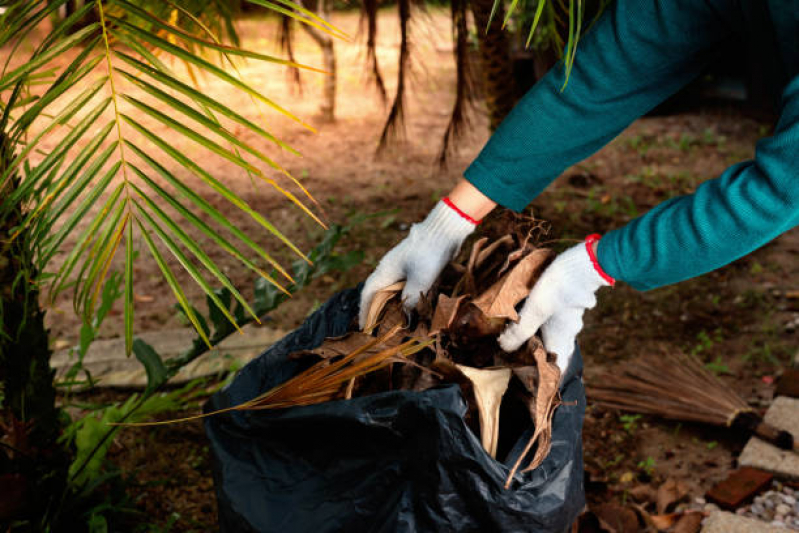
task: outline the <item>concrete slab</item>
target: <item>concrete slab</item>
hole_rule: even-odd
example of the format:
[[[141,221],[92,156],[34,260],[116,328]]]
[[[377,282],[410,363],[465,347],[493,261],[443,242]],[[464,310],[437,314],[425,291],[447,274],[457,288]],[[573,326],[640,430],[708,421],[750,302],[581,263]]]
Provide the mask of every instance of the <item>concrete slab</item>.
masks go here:
[[[739,464],[772,472],[777,476],[794,479],[799,479],[799,454],[789,451],[779,449],[753,436],[747,444],[739,458]],[[776,398],[765,415],[764,420],[774,426],[788,431],[793,434],[794,439],[799,439],[799,399],[781,396]]]
[[[237,366],[241,367],[288,333],[284,330],[249,325],[242,329],[244,335],[233,333],[213,350],[205,354],[181,370],[170,383],[182,383],[198,377],[213,375]],[[146,374],[144,368],[135,357],[125,357],[123,337],[96,341],[91,345],[84,360],[84,365],[98,382],[98,386],[140,388],[146,386]],[[138,336],[154,347],[164,360],[177,356],[190,346],[196,334],[192,328],[155,331],[144,333]],[[51,359],[51,365],[56,371],[56,377],[61,380],[74,362],[74,358],[70,358],[69,349],[56,351]]]
[[[765,522],[737,515],[732,513],[720,511],[715,511],[706,519],[700,533],[786,533],[788,530],[783,527],[773,526]]]

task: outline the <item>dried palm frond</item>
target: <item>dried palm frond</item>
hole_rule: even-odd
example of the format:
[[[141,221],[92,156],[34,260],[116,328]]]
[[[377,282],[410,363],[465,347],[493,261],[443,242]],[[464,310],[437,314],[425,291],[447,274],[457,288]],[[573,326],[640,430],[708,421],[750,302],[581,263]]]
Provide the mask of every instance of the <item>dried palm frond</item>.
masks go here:
[[[414,338],[394,346],[385,346],[388,342],[396,337],[403,329],[402,324],[397,324],[384,334],[362,345],[348,354],[335,361],[323,360],[304,371],[251,400],[235,406],[193,416],[163,421],[113,424],[111,425],[138,426],[162,425],[193,420],[233,411],[276,409],[317,404],[349,396],[348,390],[353,380],[384,368],[393,363],[406,362],[406,358],[430,346],[434,340]]]
[[[599,405],[631,412],[648,414],[675,420],[702,423],[731,428],[748,433],[752,433],[782,449],[799,451],[792,435],[767,424],[745,401],[714,375],[709,372],[695,357],[686,354],[672,353],[668,355],[649,356],[627,364],[617,375],[606,374],[595,379],[588,387],[588,397]]]

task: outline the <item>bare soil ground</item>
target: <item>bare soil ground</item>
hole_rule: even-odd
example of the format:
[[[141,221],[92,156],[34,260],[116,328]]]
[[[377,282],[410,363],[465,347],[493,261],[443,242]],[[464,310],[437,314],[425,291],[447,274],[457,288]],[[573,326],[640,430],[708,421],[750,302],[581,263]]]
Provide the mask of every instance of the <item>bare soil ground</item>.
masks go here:
[[[341,250],[364,250],[365,262],[346,274],[325,276],[270,316],[275,325],[293,328],[317,305],[337,291],[363,280],[381,257],[448,190],[488,138],[485,117],[475,116],[471,130],[445,172],[435,168],[434,163],[454,94],[454,73],[446,12],[433,11],[429,23],[416,26],[415,81],[406,120],[407,138],[377,158],[374,151],[386,112],[373,89],[364,82],[360,44],[337,43],[340,77],[336,123],[316,124],[320,76],[303,73],[304,92],[291,91],[281,68],[250,65],[243,68],[245,78],[320,129],[315,135],[283,117],[269,113],[269,129],[305,155],[301,159],[284,154],[278,159],[311,190],[332,222],[345,223],[352,214],[389,213],[354,228]],[[580,338],[588,382],[600,370],[650,352],[687,351],[702,357],[733,388],[757,408],[766,408],[772,396],[771,378],[788,364],[797,347],[799,300],[789,298],[789,291],[799,289],[799,233],[794,230],[754,253],[714,273],[644,294],[622,285],[601,295],[598,307],[587,314],[585,329]],[[691,192],[702,181],[716,177],[726,166],[752,157],[757,139],[769,133],[769,126],[745,117],[734,109],[714,109],[639,120],[602,151],[563,174],[529,207],[536,216],[551,221],[554,245],[560,249],[593,232],[605,233],[670,197]],[[656,487],[670,477],[689,483],[692,497],[700,495],[733,468],[744,441],[724,431],[642,417],[635,420],[589,405],[584,435],[589,502],[624,501],[632,488],[647,484]],[[163,428],[125,430],[112,448],[112,459],[135,478],[128,491],[153,525],[164,526],[172,520],[171,531],[206,531],[214,528],[215,508],[208,451],[199,423]],[[219,161],[207,160],[207,166],[306,250],[321,235],[321,229],[265,186],[254,186],[246,174]],[[179,324],[166,288],[152,263],[140,262],[137,272],[137,329],[171,328]],[[47,313],[54,340],[61,345],[73,343],[79,329],[68,299],[61,299]],[[391,90],[395,76],[398,41],[394,14],[383,14],[379,52]],[[273,50],[274,21],[252,19],[241,22],[245,46]],[[221,255],[215,257],[238,285],[251,285],[251,275]],[[262,243],[279,248],[252,222],[231,210],[230,216]],[[314,44],[302,35],[298,53],[301,62],[320,64]],[[105,324],[104,336],[120,335],[122,328],[121,314],[116,310]],[[356,14],[335,14],[333,21],[355,34]],[[203,80],[204,90],[218,95],[224,88],[213,80]],[[178,139],[174,143],[192,157],[200,150]],[[172,169],[191,183],[197,182],[176,167]]]

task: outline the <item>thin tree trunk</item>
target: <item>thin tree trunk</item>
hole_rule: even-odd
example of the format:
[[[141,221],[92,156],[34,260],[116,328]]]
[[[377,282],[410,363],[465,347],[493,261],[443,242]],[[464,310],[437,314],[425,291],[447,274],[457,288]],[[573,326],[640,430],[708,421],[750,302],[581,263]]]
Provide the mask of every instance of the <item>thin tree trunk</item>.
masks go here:
[[[320,114],[323,121],[332,123],[335,119],[336,90],[337,78],[336,61],[334,43],[332,36],[306,24],[302,24],[303,29],[308,33],[321,49],[323,58],[323,67],[328,73],[324,78],[324,82],[322,98],[322,102],[320,106]],[[324,20],[329,20],[330,16],[330,0],[317,0],[316,5],[309,7],[307,0],[300,3],[304,8],[315,10]]]
[[[16,227],[23,218],[24,212],[21,207],[0,222],[0,382],[3,400],[0,404],[0,506],[0,530],[6,531],[11,521],[31,521],[31,530],[39,530],[38,525],[53,511],[64,492],[70,460],[69,454],[57,441],[61,432],[60,411],[55,404],[56,393],[53,381],[54,374],[49,365],[51,353],[48,344],[48,333],[44,324],[44,313],[38,302],[38,291],[31,282],[36,275],[25,232],[15,235]],[[0,170],[10,157],[0,132]],[[13,177],[3,194],[10,194],[18,183],[18,178]]]
[[[472,0],[471,6],[478,37],[482,71],[482,79],[484,87],[486,103],[490,121],[490,127],[492,131],[496,129],[515,104],[518,96],[513,70],[507,31],[502,28],[502,23],[505,17],[504,5],[500,2],[489,27],[489,20],[494,4],[494,0]]]

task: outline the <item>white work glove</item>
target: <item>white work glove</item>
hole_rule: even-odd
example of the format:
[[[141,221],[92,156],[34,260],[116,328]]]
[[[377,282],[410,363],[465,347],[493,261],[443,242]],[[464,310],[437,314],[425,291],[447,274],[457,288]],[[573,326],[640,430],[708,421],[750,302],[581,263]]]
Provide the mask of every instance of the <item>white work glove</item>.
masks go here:
[[[448,262],[456,256],[463,242],[474,230],[478,222],[471,219],[456,209],[449,201],[445,199],[438,202],[425,220],[412,226],[407,237],[385,255],[378,265],[376,269],[366,281],[361,294],[359,318],[359,327],[363,329],[371,300],[377,291],[405,278],[406,282],[402,295],[403,304],[407,310],[414,308],[422,294],[427,292]]]
[[[520,312],[518,323],[510,324],[499,337],[499,344],[506,351],[510,352],[517,349],[540,329],[543,342],[548,352],[556,353],[556,361],[563,375],[566,372],[575,348],[575,338],[582,328],[584,311],[596,305],[595,293],[600,287],[612,285],[614,280],[602,271],[589,249],[600,236],[592,234],[585,242],[571,248],[559,255],[544,272],[533,287]]]

